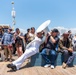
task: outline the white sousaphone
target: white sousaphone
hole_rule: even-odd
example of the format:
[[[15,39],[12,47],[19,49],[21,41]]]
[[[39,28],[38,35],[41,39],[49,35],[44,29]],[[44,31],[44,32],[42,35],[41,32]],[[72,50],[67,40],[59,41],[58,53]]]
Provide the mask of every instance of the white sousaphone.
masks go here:
[[[42,31],[45,32],[45,36],[49,31],[48,26],[49,25],[51,21],[49,20],[46,21],[40,25],[36,31],[36,34]],[[30,42],[26,47],[27,48],[32,44],[34,40]]]
[[[46,21],[40,25],[36,31],[36,33],[43,31],[45,32],[45,34],[49,31],[48,26],[49,25],[51,21],[49,20]]]

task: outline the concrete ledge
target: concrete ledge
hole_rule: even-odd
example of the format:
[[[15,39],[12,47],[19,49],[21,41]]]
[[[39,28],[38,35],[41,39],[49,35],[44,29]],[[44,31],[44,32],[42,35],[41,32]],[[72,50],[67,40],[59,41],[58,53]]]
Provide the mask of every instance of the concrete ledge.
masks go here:
[[[31,57],[31,60],[30,65],[33,66],[42,66],[46,63],[45,62],[42,57],[40,53],[38,53],[34,55]]]
[[[44,66],[45,64],[45,63],[44,59],[43,59],[41,54],[39,53],[36,54],[31,57],[30,67],[31,66]],[[62,65],[62,58],[61,53],[58,53],[56,64],[57,65]],[[69,66],[76,65],[76,57],[73,62],[73,63]],[[76,54],[76,52],[73,53]]]

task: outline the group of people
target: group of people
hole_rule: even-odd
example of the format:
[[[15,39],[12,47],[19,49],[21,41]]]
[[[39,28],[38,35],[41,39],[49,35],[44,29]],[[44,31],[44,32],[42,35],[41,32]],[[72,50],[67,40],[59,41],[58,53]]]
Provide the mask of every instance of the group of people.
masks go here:
[[[46,63],[44,66],[45,67],[51,67],[53,70],[55,67],[55,65],[58,53],[61,52],[62,54],[63,59],[62,60],[63,62],[62,67],[65,68],[71,64],[75,57],[75,54],[73,52],[76,48],[76,35],[73,37],[71,33],[71,31],[66,32],[61,35],[61,36],[60,38],[60,34],[58,30],[59,29],[54,29],[49,32],[45,35],[45,32],[43,31],[36,32],[36,35],[35,33],[35,29],[36,28],[32,27],[28,29],[27,28],[27,33],[24,35],[20,32],[19,28],[16,28],[16,30],[13,34],[11,28],[8,29],[8,32],[3,34],[1,41],[2,46],[4,50],[5,57],[5,61],[8,61],[8,57],[10,56],[9,60],[12,61],[12,54],[15,54],[17,51],[18,59],[14,61],[10,64],[7,65],[8,68],[10,68],[15,71],[20,69],[21,65],[25,60],[33,55],[34,55],[40,51],[41,54]],[[45,40],[42,39],[45,37]]]
[[[62,54],[63,59],[62,60],[63,64],[62,67],[65,68],[71,64],[75,57],[75,53],[74,55],[73,50],[72,39],[68,36],[70,36],[68,32],[63,33],[61,38],[57,37],[59,36],[59,31],[57,29],[53,29],[50,35],[45,38],[47,38],[49,39],[45,39],[47,40],[47,42],[45,41],[45,45],[41,53],[42,56],[46,62],[45,66],[43,67],[49,67],[49,66],[53,69],[54,69],[57,57],[58,53],[59,52],[63,53]],[[49,58],[50,55],[50,60]]]
[[[8,32],[2,33],[0,35],[1,35],[0,42],[0,47],[2,48],[1,51],[3,49],[4,50],[5,60],[6,61],[10,61],[11,63],[12,59],[12,55],[13,55],[17,54],[19,58],[24,52],[27,44],[31,42],[34,38],[35,34],[35,28],[33,27],[29,28],[31,29],[27,29],[27,32],[24,36],[23,33],[19,30],[21,29],[17,28],[16,29],[14,33],[10,27],[7,31]],[[2,31],[0,28],[1,32],[2,32]],[[0,54],[1,56],[1,52]],[[10,58],[9,59],[9,57],[10,57]]]

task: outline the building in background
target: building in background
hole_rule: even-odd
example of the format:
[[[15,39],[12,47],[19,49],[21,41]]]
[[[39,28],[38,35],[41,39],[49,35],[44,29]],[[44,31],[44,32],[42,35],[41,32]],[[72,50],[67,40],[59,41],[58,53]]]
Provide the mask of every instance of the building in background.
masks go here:
[[[1,29],[4,33],[7,32],[8,28],[10,28],[10,25],[8,24],[0,24],[0,27]]]

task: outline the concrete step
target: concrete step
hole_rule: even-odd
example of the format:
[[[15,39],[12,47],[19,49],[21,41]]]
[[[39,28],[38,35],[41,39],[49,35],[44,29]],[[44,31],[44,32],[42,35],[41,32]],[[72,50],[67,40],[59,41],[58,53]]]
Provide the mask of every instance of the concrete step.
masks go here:
[[[45,63],[44,59],[43,59],[41,54],[39,53],[36,54],[31,57],[31,60],[30,65],[33,66],[44,66],[45,64]],[[58,53],[57,60],[56,61],[56,65],[62,65],[62,60],[61,53]],[[73,63],[69,66],[76,65],[76,56],[73,62]],[[73,53],[76,54],[76,52]]]

